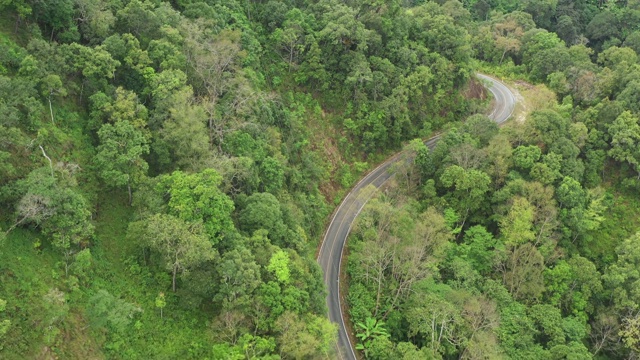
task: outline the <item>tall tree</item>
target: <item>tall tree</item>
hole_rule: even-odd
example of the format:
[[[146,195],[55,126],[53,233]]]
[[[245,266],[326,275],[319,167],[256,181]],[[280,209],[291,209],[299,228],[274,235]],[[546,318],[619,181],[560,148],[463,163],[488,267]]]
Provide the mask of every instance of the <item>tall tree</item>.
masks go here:
[[[129,196],[130,205],[132,201],[132,187],[139,183],[146,174],[148,165],[142,156],[149,153],[148,141],[142,132],[134,127],[129,121],[122,121],[117,121],[113,124],[104,124],[98,132],[100,143],[98,147],[95,162],[99,169],[101,176],[106,183],[113,186],[121,186],[126,185]]]
[[[177,275],[187,272],[194,267],[207,261],[215,260],[217,253],[205,233],[201,223],[188,223],[172,215],[156,214],[142,221],[132,223],[129,227],[128,237],[133,241],[140,240],[144,244],[160,254],[164,266],[172,275],[172,288],[175,293]]]
[[[637,178],[640,179],[640,125],[637,118],[630,111],[625,111],[617,117],[613,123],[609,127],[609,133],[611,137],[611,148],[608,153],[615,160],[628,163],[637,173]]]
[[[189,174],[179,171],[161,177],[157,189],[157,195],[166,201],[166,212],[171,215],[191,224],[201,223],[212,244],[217,244],[224,234],[233,230],[233,223],[231,219],[231,214],[234,208],[233,201],[219,189],[222,178],[214,169],[207,169],[199,173]]]

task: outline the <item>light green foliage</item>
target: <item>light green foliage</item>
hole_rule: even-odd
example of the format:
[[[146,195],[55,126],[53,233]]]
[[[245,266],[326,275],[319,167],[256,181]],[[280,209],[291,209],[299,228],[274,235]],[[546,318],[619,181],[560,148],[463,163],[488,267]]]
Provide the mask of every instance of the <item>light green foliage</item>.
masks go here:
[[[450,299],[448,295],[453,295],[450,288],[443,284],[440,288],[436,287],[432,292],[428,293],[422,292],[415,295],[412,300],[413,306],[407,310],[407,319],[409,322],[409,333],[413,336],[418,336],[425,341],[433,356],[446,352],[446,348],[451,345],[454,337],[458,336],[464,325],[459,308]]]
[[[365,322],[360,322],[356,324],[358,331],[356,337],[361,341],[356,345],[356,349],[362,350],[367,358],[374,357],[375,359],[375,355],[371,355],[369,354],[373,347],[373,352],[379,352],[374,343],[384,339],[388,339],[390,335],[386,329],[383,321],[378,321],[373,318],[366,318]]]
[[[44,320],[47,326],[45,333],[45,342],[51,345],[55,345],[57,342],[61,331],[60,330],[69,314],[69,305],[65,293],[56,288],[50,288],[48,292],[42,297],[44,308]]]
[[[506,270],[503,275],[505,285],[514,298],[519,300],[526,299],[535,299],[539,297],[544,290],[544,284],[542,272],[544,268],[544,259],[539,250],[530,243],[526,243],[522,245],[508,249],[505,264]]]
[[[612,158],[619,161],[628,163],[640,176],[640,125],[637,118],[631,112],[628,111],[621,113],[609,127],[608,131],[611,137],[611,143],[612,147],[608,153]]]
[[[246,357],[253,359],[277,360],[281,358],[273,353],[276,347],[275,341],[272,337],[266,338],[249,334],[243,334],[239,340],[239,346],[243,351]]]
[[[222,178],[214,169],[206,169],[199,173],[189,174],[178,171],[162,176],[157,187],[160,196],[168,195],[167,208],[167,213],[190,224],[196,224],[200,222],[212,243],[217,243],[223,235],[234,228],[230,216],[234,208],[233,202],[219,188]]]
[[[532,241],[535,239],[535,234],[532,230],[534,214],[534,209],[527,199],[519,197],[514,197],[512,205],[505,217],[502,218],[500,222],[500,227],[501,233],[504,238],[504,244],[512,246],[517,245]]]
[[[286,312],[277,320],[275,328],[279,334],[278,339],[281,345],[281,349],[285,356],[293,358],[302,358],[320,355],[328,356],[332,353],[333,340],[337,333],[336,325],[331,323],[326,317],[313,316],[308,319],[302,319],[294,313]]]
[[[123,121],[128,122],[140,131],[146,127],[147,114],[147,110],[145,106],[139,103],[139,99],[134,92],[126,90],[119,86],[115,92],[115,98],[111,99],[100,92],[91,96],[96,98],[93,102],[94,112],[105,122],[116,124]]]
[[[622,310],[627,310],[636,311],[640,306],[640,294],[638,291],[640,284],[640,275],[638,272],[638,266],[640,266],[640,232],[622,241],[616,250],[618,257],[617,261],[609,267],[603,276],[604,282],[612,292],[615,308]]]
[[[287,284],[290,280],[289,258],[287,253],[281,249],[273,255],[269,261],[269,266],[268,264],[267,270],[275,275],[276,279],[283,284]]]
[[[636,316],[626,318],[624,321],[624,325],[618,334],[621,336],[625,346],[634,352],[640,352],[640,317]]]

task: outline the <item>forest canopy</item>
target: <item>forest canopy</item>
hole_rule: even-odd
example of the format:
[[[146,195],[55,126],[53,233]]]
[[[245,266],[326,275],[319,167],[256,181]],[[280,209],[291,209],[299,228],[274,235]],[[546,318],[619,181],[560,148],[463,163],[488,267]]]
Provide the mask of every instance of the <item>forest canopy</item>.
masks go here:
[[[257,1],[215,0],[0,0],[0,309],[0,358],[249,359],[333,359],[336,328],[326,317],[326,291],[315,255],[331,212],[362,174],[397,151],[405,151],[413,161],[397,170],[395,184],[368,204],[352,230],[346,269],[348,310],[362,356],[373,359],[486,358],[634,358],[640,351],[638,305],[640,149],[640,29],[640,4],[635,1],[458,0],[438,1],[318,0]],[[506,79],[527,95],[519,119],[500,129],[483,114],[491,103],[474,74],[480,71]],[[431,151],[420,140],[441,132],[441,142]]]

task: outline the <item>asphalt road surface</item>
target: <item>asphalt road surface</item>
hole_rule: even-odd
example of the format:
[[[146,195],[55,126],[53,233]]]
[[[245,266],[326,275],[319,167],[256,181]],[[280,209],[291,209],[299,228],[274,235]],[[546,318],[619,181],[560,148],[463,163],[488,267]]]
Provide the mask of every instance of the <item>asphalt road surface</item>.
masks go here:
[[[337,349],[336,353],[339,359],[356,360],[355,351],[346,330],[341,308],[342,299],[340,292],[339,276],[344,246],[352,225],[354,221],[366,203],[375,193],[370,185],[377,189],[383,185],[394,175],[390,170],[395,163],[401,159],[400,153],[389,159],[365,176],[347,195],[335,212],[326,232],[318,257],[318,261],[324,271],[324,281],[328,290],[327,302],[330,320],[338,325],[339,332],[336,345]],[[488,88],[494,96],[494,106],[489,117],[501,125],[512,115],[516,101],[515,96],[504,84],[489,76],[478,74],[477,76],[488,83]],[[424,142],[432,150],[440,137],[436,136]]]

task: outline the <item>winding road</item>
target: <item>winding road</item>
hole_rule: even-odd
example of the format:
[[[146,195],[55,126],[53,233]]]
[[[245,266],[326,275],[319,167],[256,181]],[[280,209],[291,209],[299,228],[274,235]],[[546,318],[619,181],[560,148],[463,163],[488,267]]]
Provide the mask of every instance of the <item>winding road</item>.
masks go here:
[[[375,194],[368,185],[372,185],[377,189],[386,183],[395,174],[390,171],[393,165],[401,159],[401,152],[389,159],[369,173],[349,192],[335,212],[325,234],[318,257],[318,261],[324,271],[324,281],[328,290],[327,302],[330,321],[338,324],[339,330],[337,341],[337,354],[340,359],[357,360],[354,348],[347,333],[341,307],[340,285],[339,278],[344,246],[352,225],[354,221],[366,203]],[[504,123],[513,113],[516,101],[514,94],[501,82],[488,76],[477,73],[477,77],[489,83],[488,88],[494,96],[494,100],[492,112],[488,116],[499,124]],[[434,148],[440,136],[436,136],[424,142],[430,149]]]

